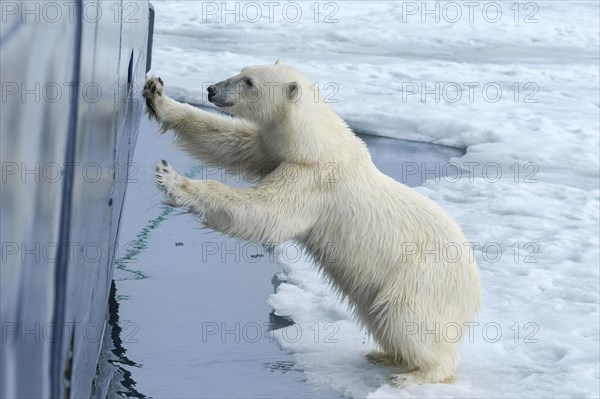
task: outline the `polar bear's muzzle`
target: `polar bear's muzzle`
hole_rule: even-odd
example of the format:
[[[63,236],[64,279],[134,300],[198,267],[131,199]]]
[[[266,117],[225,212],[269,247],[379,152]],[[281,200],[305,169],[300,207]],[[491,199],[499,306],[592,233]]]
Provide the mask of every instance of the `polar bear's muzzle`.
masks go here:
[[[208,100],[212,103],[219,107],[226,107],[233,106],[234,102],[230,96],[230,90],[227,90],[225,84],[228,81],[224,81],[212,85],[207,88],[208,94]]]

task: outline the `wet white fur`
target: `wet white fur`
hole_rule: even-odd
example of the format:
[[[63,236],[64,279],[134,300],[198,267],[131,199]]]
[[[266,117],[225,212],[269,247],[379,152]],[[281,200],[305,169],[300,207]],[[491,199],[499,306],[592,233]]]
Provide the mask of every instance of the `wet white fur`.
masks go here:
[[[454,327],[459,326],[464,337],[467,330],[463,323],[472,321],[479,307],[480,293],[478,270],[461,229],[439,206],[419,193],[383,174],[375,166],[365,145],[311,88],[312,83],[294,68],[279,63],[275,65],[246,68],[230,81],[237,94],[235,106],[226,108],[234,117],[213,114],[173,100],[163,94],[162,84],[155,78],[150,78],[146,86],[156,84],[155,94],[148,89],[144,92],[163,127],[174,132],[178,144],[190,154],[206,162],[214,162],[233,170],[242,170],[258,180],[253,188],[232,188],[219,182],[190,180],[177,174],[169,165],[158,165],[156,179],[160,188],[165,191],[170,202],[200,215],[207,226],[227,234],[254,242],[279,243],[293,239],[305,246],[330,282],[354,308],[357,318],[368,330],[383,352],[370,355],[371,360],[401,365],[407,372],[393,375],[390,379],[398,386],[446,381],[455,375],[458,363],[458,344]],[[258,101],[249,101],[243,90],[272,90]],[[253,87],[243,86],[245,77],[252,77]],[[457,257],[451,248],[462,247],[462,253]]]

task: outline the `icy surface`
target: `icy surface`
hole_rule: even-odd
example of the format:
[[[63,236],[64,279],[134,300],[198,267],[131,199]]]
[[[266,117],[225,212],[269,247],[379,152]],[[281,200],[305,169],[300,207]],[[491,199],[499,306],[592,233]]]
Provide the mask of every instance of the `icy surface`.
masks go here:
[[[272,63],[279,57],[303,71],[337,102],[331,104],[354,127],[392,137],[466,148],[466,155],[452,160],[473,172],[458,179],[429,179],[419,190],[432,198],[456,219],[472,242],[481,272],[483,303],[473,334],[462,344],[460,372],[453,383],[396,389],[386,382],[392,370],[367,364],[362,355],[373,346],[308,261],[286,261],[291,257],[279,252],[287,279],[268,300],[278,314],[292,317],[298,324],[275,332],[281,345],[293,353],[294,367],[303,371],[308,385],[354,397],[599,397],[599,112],[599,5],[597,1],[516,3],[500,2],[503,14],[495,23],[491,9],[484,19],[482,1],[470,21],[468,5],[458,2],[464,16],[456,24],[446,21],[455,14],[435,18],[403,9],[400,2],[340,2],[319,4],[318,22],[314,22],[313,2],[301,3],[302,17],[295,24],[282,17],[282,5],[274,10],[273,23],[266,17],[254,24],[249,9],[236,24],[233,15],[224,14],[216,1],[216,14],[201,1],[153,2],[157,12],[153,73],[164,78],[168,94],[201,104],[206,102],[205,86],[236,74],[243,66]],[[183,296],[174,317],[187,306],[191,315],[203,305]],[[161,366],[185,373],[189,366],[181,363]],[[431,92],[422,99],[423,89],[434,90],[439,83],[439,102]],[[169,334],[175,349],[185,353],[187,349],[177,347],[177,334]],[[139,205],[143,209],[158,199],[158,193]],[[334,10],[334,24],[322,21]],[[168,260],[175,247],[168,246],[163,256]],[[463,90],[457,101],[453,87]],[[496,89],[500,87],[502,96],[496,101]],[[167,322],[156,319],[157,329]],[[515,23],[515,3],[520,11]],[[162,295],[158,284],[153,295]],[[230,384],[221,380],[224,390]]]

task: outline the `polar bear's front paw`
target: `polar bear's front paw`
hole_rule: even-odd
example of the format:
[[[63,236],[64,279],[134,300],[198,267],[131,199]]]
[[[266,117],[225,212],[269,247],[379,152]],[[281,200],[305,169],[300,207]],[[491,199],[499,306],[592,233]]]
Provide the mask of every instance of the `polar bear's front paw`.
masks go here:
[[[424,371],[419,369],[393,375],[389,378],[393,386],[400,387],[405,387],[411,385],[446,383],[453,381],[453,374],[451,371],[443,370],[435,370]]]
[[[183,188],[187,180],[185,177],[181,176],[163,159],[161,163],[157,164],[155,172],[155,181],[159,189],[166,194],[166,203],[171,206],[178,207],[184,206],[187,203],[185,199],[187,195]]]
[[[147,110],[150,117],[160,120],[162,115],[161,114],[161,105],[164,100],[163,95],[164,87],[164,83],[160,77],[149,77],[146,81],[142,95],[146,100]]]
[[[415,384],[417,383],[410,373],[404,373],[402,374],[395,374],[390,377],[390,381],[394,387],[404,387]]]

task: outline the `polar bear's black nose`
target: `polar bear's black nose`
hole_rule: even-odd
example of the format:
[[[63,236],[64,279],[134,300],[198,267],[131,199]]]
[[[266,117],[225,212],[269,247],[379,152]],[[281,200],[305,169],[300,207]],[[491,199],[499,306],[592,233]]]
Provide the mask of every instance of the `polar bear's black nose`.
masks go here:
[[[216,86],[212,85],[207,88],[208,92],[208,98],[210,99],[215,96],[216,91],[215,87]]]

